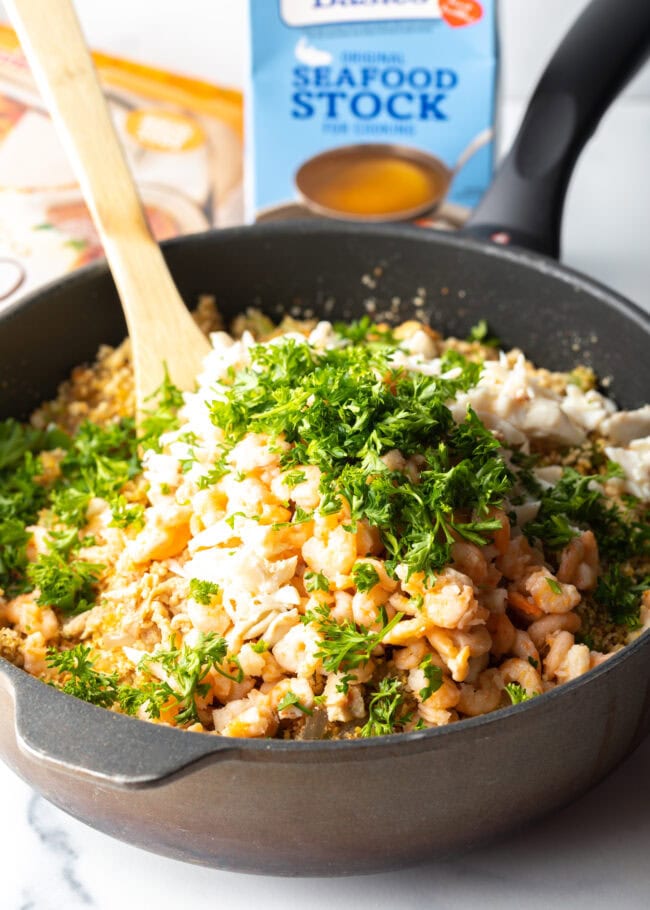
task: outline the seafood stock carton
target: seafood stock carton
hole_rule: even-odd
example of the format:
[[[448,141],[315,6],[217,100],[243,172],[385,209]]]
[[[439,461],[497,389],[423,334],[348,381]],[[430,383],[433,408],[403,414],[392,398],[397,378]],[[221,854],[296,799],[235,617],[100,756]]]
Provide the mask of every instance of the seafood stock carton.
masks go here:
[[[428,223],[459,227],[474,207],[490,182],[493,166],[495,91],[497,69],[496,0],[250,0],[251,56],[246,112],[246,209],[248,221],[280,220],[295,217],[325,217],[373,221],[417,219]]]

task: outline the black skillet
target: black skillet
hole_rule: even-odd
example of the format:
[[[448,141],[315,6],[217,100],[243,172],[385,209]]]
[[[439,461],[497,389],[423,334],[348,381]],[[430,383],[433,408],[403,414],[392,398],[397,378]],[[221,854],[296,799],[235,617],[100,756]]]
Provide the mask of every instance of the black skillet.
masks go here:
[[[375,740],[327,742],[241,741],[153,726],[99,709],[63,695],[0,659],[0,755],[21,776],[55,804],[104,832],[169,856],[229,869],[280,874],[345,874],[382,869],[445,855],[508,831],[570,801],[592,786],[626,756],[650,730],[650,634],[646,634],[591,673],[524,704],[438,729]],[[166,244],[164,252],[187,303],[212,291],[227,318],[254,304],[274,316],[292,308],[339,320],[389,309],[394,296],[402,299],[397,319],[419,316],[440,329],[463,336],[483,316],[506,345],[521,346],[536,362],[560,371],[584,361],[612,380],[611,392],[623,407],[636,407],[650,398],[650,319],[622,297],[536,253],[472,239],[494,237],[555,256],[564,193],[574,161],[606,107],[644,57],[650,42],[650,4],[645,0],[595,0],[562,44],[536,91],[514,147],[467,231],[453,237],[405,226],[379,227],[317,223],[255,227],[193,236]],[[0,319],[0,416],[23,416],[49,395],[74,365],[92,358],[101,342],[117,343],[126,331],[107,268],[99,264],[49,286],[8,310]],[[363,278],[368,275],[378,284],[371,292]]]

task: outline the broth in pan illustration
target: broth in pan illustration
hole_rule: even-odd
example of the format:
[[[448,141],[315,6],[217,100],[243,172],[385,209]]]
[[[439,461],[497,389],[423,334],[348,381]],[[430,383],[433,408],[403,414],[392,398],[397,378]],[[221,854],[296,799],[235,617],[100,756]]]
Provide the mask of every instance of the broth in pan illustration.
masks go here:
[[[451,169],[440,159],[433,155],[414,148],[393,144],[363,144],[339,147],[317,155],[301,165],[295,176],[295,183],[302,202],[315,213],[339,219],[374,221],[410,220],[433,212],[444,199],[456,174],[471,156],[492,139],[492,131],[488,128],[478,135],[460,157],[455,167]]]

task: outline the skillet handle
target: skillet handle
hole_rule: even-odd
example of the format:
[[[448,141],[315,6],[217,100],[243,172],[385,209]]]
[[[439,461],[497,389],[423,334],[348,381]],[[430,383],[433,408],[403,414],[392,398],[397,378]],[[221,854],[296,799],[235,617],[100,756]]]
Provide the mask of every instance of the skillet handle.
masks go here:
[[[559,255],[560,224],[567,186],[578,156],[610,104],[650,54],[650,0],[593,0],[574,24],[551,59],[535,90],[513,146],[501,165],[493,183],[463,230],[464,234],[500,243],[512,243],[555,257]]]
[[[62,693],[0,658],[0,756],[20,775],[31,783],[44,774],[70,776],[99,785],[122,789],[140,789],[166,784],[170,779],[189,773],[202,763],[229,760],[239,755],[239,743],[230,739],[183,731],[147,723],[108,711]]]

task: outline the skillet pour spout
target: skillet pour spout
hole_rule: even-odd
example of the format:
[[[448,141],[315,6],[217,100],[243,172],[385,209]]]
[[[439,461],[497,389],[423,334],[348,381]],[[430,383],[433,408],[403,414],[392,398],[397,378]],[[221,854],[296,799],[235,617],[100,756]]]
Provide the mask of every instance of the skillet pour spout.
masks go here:
[[[56,691],[0,659],[0,755],[14,770],[52,802],[101,831],[171,857],[239,871],[293,875],[355,874],[447,856],[512,830],[575,799],[617,765],[650,730],[650,633],[644,633],[593,671],[521,705],[440,728],[368,740],[293,742],[278,740],[234,740],[147,724],[88,705]],[[506,345],[521,347],[532,360],[553,370],[571,370],[578,360],[613,380],[609,391],[622,407],[633,408],[646,402],[650,385],[650,317],[615,293],[537,253],[409,227],[310,224],[274,224],[194,235],[167,243],[163,252],[184,299],[190,305],[201,293],[214,293],[226,321],[254,303],[276,319],[291,302],[330,320],[356,319],[366,311],[368,290],[361,279],[378,267],[382,276],[373,294],[378,309],[388,309],[394,296],[402,300],[398,319],[422,318],[439,330],[462,337],[483,317]],[[92,359],[101,343],[117,344],[126,330],[107,268],[97,264],[39,291],[0,314],[0,416],[26,417],[77,364]],[[603,65],[602,47],[623,59],[628,76],[645,54],[650,40],[650,18],[645,0],[596,0],[587,8],[588,38],[581,46],[581,66]],[[515,240],[542,235],[519,222],[502,220],[496,225]],[[622,6],[638,25],[612,41],[611,21],[624,17]],[[575,146],[557,150],[565,176],[572,168]],[[564,72],[564,95],[573,93],[574,68]],[[478,234],[496,226],[477,217],[473,224]],[[540,233],[557,227],[553,212]],[[615,86],[599,86],[609,100]],[[582,18],[571,34],[579,41]]]

